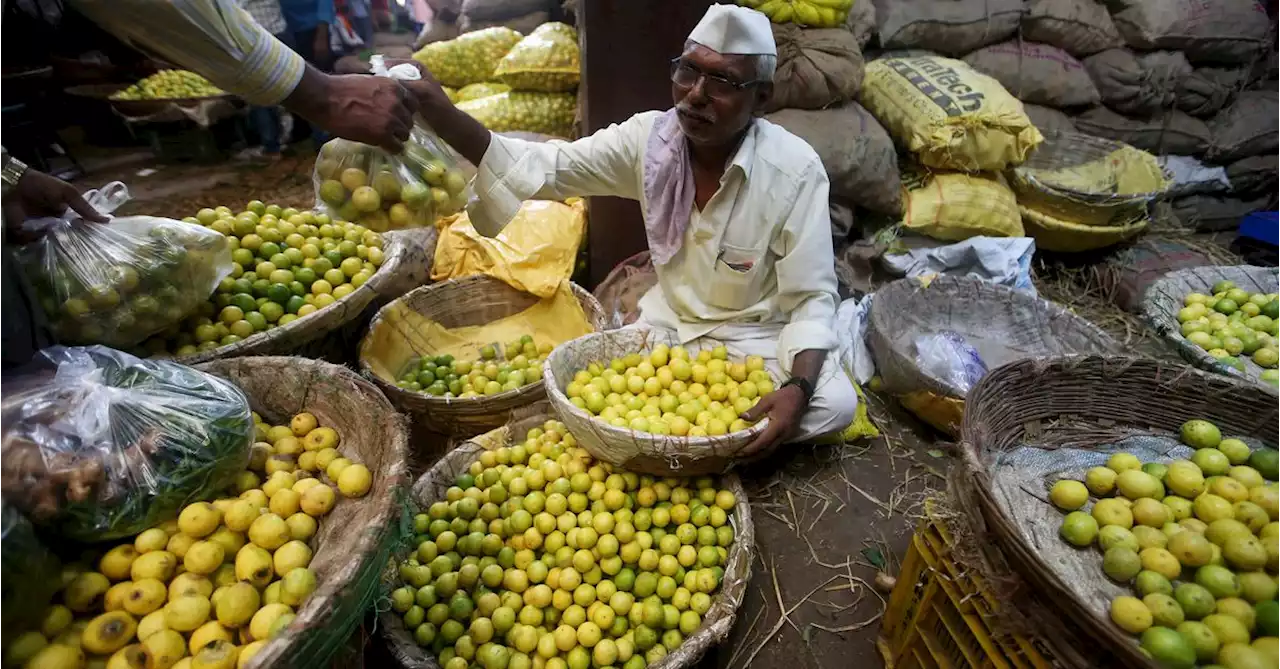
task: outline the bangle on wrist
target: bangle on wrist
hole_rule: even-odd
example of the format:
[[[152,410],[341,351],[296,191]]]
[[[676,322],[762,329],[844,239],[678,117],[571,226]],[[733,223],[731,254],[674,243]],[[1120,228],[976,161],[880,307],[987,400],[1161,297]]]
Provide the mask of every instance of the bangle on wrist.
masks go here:
[[[0,181],[3,185],[3,195],[7,196],[14,186],[15,187],[28,168],[26,164],[11,156],[6,159],[6,160],[0,172]]]

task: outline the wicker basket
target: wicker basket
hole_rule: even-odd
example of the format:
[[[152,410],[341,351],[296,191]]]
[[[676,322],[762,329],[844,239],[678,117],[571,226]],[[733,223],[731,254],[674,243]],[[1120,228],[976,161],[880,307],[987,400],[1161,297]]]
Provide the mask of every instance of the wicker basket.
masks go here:
[[[340,449],[368,466],[373,474],[373,489],[361,499],[341,499],[321,522],[317,533],[310,543],[316,549],[310,566],[316,573],[320,586],[298,611],[295,621],[261,650],[248,667],[297,667],[301,669],[325,666],[363,619],[365,612],[378,595],[381,571],[399,538],[404,496],[409,480],[406,462],[408,434],[407,423],[375,387],[346,368],[324,362],[292,357],[256,357],[214,361],[198,367],[202,370],[228,379],[246,393],[253,409],[269,421],[286,421],[295,414],[305,411],[315,414],[321,424],[334,427],[342,436]]]
[[[383,302],[397,297],[428,281],[437,237],[435,229],[422,228],[414,230],[384,233],[387,253],[383,264],[366,283],[332,305],[280,327],[253,335],[239,342],[180,358],[180,362],[193,365],[213,360],[248,356],[289,355],[328,360],[337,363],[347,363],[353,358],[355,343],[375,310]]]
[[[1153,155],[1120,142],[1078,133],[1049,134],[1025,163],[1009,170],[1008,181],[1022,205],[1060,221],[1069,221],[1083,227],[1100,226],[1127,228],[1130,221],[1146,218],[1148,205],[1167,190],[1170,178]]]
[[[1074,253],[1101,249],[1121,243],[1139,235],[1150,225],[1150,219],[1144,216],[1116,225],[1090,225],[1063,220],[1046,215],[1042,212],[1019,204],[1019,209],[1027,236],[1034,238],[1039,249],[1048,251]]]
[[[1262,369],[1246,356],[1239,357],[1246,367],[1243,372],[1219,361],[1182,335],[1177,313],[1184,305],[1185,295],[1194,292],[1209,294],[1214,284],[1223,280],[1233,281],[1238,287],[1250,292],[1274,293],[1280,290],[1276,269],[1250,266],[1209,266],[1185,269],[1169,273],[1152,284],[1143,296],[1142,312],[1146,320],[1158,333],[1172,344],[1184,359],[1200,368],[1248,380],[1257,384],[1274,394],[1277,387],[1259,380]]]
[[[648,669],[680,669],[693,666],[704,653],[727,638],[738,610],[744,600],[749,579],[754,545],[754,530],[746,492],[736,475],[726,474],[721,484],[736,495],[737,501],[732,517],[735,533],[720,591],[714,596],[711,607],[703,617],[703,625],[679,646],[656,663],[648,665]],[[425,509],[433,502],[445,499],[446,491],[461,473],[465,472],[481,451],[506,446],[511,442],[513,434],[518,436],[554,417],[545,402],[520,411],[525,417],[464,443],[449,453],[414,483],[410,496],[416,508]],[[414,641],[410,630],[406,629],[400,616],[390,610],[379,613],[379,622],[384,640],[401,666],[417,669],[441,669],[436,659]]]
[[[964,337],[977,350],[988,369],[1020,359],[1073,354],[1103,354],[1120,352],[1120,345],[1093,324],[1058,305],[1029,294],[972,278],[943,276],[926,284],[916,279],[904,279],[893,282],[875,293],[869,318],[869,341],[878,372],[889,392],[904,398],[904,403],[931,424],[949,434],[958,434],[966,389],[925,372],[918,366],[914,340],[916,336],[952,331]]]
[[[1226,434],[1239,435],[1276,447],[1280,412],[1274,397],[1261,393],[1247,383],[1182,366],[1143,358],[1076,356],[1049,360],[1021,360],[992,371],[970,393],[962,431],[964,475],[971,479],[972,507],[1012,566],[1067,616],[1103,644],[1125,666],[1156,666],[1144,657],[1133,637],[1114,626],[1096,601],[1092,605],[1059,573],[1065,567],[1046,554],[1045,547],[1029,542],[1012,521],[993,490],[991,473],[1000,455],[1029,443],[1046,450],[1061,447],[1090,450],[1136,435],[1158,434],[1176,437],[1182,423],[1193,417],[1214,421]],[[1098,561],[1098,588],[1107,587],[1096,553],[1079,558]]]
[[[653,331],[637,328],[628,328],[584,336],[556,348],[544,363],[544,379],[550,381],[547,394],[553,408],[585,449],[598,459],[622,466],[631,471],[660,476],[691,476],[726,472],[739,460],[738,453],[755,439],[768,423],[766,418],[744,430],[717,437],[685,437],[651,434],[613,426],[595,418],[570,402],[564,391],[576,373],[594,362],[606,363],[611,359],[650,350],[658,344],[677,346],[680,342]]]
[[[516,289],[498,279],[483,274],[420,287],[379,310],[360,346],[359,360],[362,373],[375,382],[398,408],[436,432],[466,437],[492,430],[509,422],[512,411],[544,399],[546,395],[543,382],[539,381],[495,395],[464,399],[438,397],[403,389],[396,385],[397,374],[413,356],[430,355],[435,350],[431,342],[405,327],[394,314],[400,310],[407,309],[447,328],[481,325],[518,313],[536,304],[539,298]],[[592,328],[599,330],[607,327],[607,318],[595,298],[575,284],[569,284]]]

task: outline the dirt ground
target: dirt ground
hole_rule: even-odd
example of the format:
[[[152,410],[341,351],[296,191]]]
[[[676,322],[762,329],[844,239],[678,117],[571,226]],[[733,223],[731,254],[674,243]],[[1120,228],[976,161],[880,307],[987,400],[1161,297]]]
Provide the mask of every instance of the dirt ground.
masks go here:
[[[702,659],[699,668],[826,669],[883,665],[874,643],[888,594],[874,588],[877,572],[894,575],[919,518],[921,503],[930,490],[941,488],[952,460],[947,440],[912,418],[893,399],[870,393],[870,415],[883,434],[867,442],[839,446],[795,447],[742,471],[751,498],[756,534],[756,555],[746,596],[729,639]],[[87,156],[89,175],[76,183],[86,188],[118,179],[128,182],[135,199],[125,210],[182,218],[204,207],[226,205],[235,209],[253,198],[304,208],[312,202],[310,175],[312,156],[305,152],[274,163],[234,161],[213,165],[154,165],[144,150]],[[1080,285],[1082,274],[1065,264],[1039,263],[1036,279],[1042,295],[1065,302],[1135,349],[1149,355],[1172,358],[1173,354],[1134,318]],[[352,659],[342,666],[393,666],[370,626],[365,626],[360,639],[371,638],[360,653],[361,640],[353,641]]]

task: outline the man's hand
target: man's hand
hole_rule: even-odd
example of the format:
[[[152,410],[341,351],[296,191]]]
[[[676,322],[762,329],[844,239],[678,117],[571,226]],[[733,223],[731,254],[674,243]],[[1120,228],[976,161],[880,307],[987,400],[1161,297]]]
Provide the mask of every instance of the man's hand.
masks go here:
[[[3,214],[9,240],[21,243],[33,242],[38,236],[24,230],[21,225],[27,218],[42,216],[60,217],[69,208],[86,220],[104,224],[108,219],[86,202],[76,188],[66,182],[44,173],[29,168],[23,174],[3,202]]]
[[[438,80],[420,63],[414,60],[386,59],[387,66],[392,67],[405,63],[410,63],[417,68],[421,76],[420,80],[400,82],[417,99],[419,115],[429,127],[457,152],[474,165],[479,166],[488,148],[491,134],[485,127],[469,115],[457,109],[447,96]]]
[[[740,416],[745,420],[755,422],[767,416],[770,422],[761,433],[739,453],[742,457],[747,457],[770,450],[784,442],[794,434],[808,408],[803,389],[792,385],[782,387],[760,399],[756,405]]]
[[[409,137],[418,103],[417,98],[398,82],[390,78],[365,75],[326,75],[309,66],[300,83],[283,105],[337,136],[379,147],[393,154],[399,154],[403,149],[403,144]]]

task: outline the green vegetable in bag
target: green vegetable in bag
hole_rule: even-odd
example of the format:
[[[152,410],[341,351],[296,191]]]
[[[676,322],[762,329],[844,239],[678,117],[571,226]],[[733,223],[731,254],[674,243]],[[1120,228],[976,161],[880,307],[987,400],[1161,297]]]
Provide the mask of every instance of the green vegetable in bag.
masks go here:
[[[24,631],[37,628],[47,606],[61,584],[59,561],[39,540],[31,523],[13,505],[3,504],[0,508],[0,602],[0,634],[6,646]]]
[[[573,91],[578,87],[580,76],[580,56],[577,31],[565,23],[544,23],[513,47],[498,64],[494,74],[496,78],[517,90],[553,92]]]
[[[494,71],[498,63],[522,38],[520,33],[505,27],[494,27],[465,34],[455,39],[429,44],[414,54],[413,58],[424,65],[441,84],[453,87],[459,87],[492,80]]]
[[[571,93],[549,93],[513,91],[460,103],[456,106],[478,120],[487,128],[495,132],[524,131],[544,134],[564,138],[575,137],[575,124],[577,96]]]

